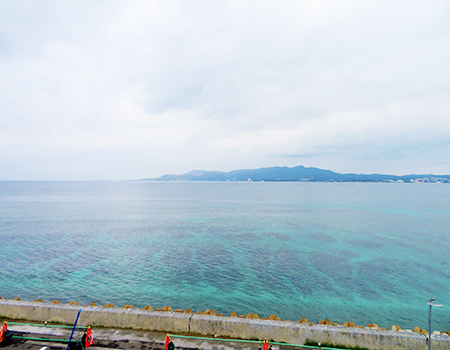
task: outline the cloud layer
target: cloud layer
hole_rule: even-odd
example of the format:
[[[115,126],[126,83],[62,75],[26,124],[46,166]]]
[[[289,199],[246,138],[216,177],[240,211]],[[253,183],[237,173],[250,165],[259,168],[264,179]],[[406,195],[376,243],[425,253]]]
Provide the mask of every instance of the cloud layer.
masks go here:
[[[450,14],[449,2],[373,1],[128,1],[0,2],[0,179],[133,179],[185,172],[195,169],[228,171],[234,169],[281,165],[315,166],[342,172],[425,173],[450,173]]]

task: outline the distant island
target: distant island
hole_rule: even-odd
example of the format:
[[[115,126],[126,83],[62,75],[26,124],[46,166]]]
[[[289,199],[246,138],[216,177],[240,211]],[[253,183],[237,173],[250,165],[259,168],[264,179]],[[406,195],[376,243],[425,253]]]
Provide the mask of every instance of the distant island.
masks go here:
[[[140,181],[231,181],[284,182],[397,182],[420,183],[450,183],[450,175],[434,175],[430,174],[424,175],[402,175],[402,176],[378,174],[342,174],[327,170],[311,167],[297,166],[292,168],[286,167],[272,167],[256,169],[250,169],[236,170],[228,172],[195,170],[182,175],[164,175],[158,178],[141,179]]]

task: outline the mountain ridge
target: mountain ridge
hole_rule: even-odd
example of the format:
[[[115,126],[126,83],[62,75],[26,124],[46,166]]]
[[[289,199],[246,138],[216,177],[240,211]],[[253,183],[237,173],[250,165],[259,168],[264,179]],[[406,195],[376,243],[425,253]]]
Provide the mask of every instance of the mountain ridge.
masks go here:
[[[423,182],[446,183],[450,182],[450,175],[436,175],[430,174],[416,175],[418,174],[402,175],[374,174],[359,174],[351,173],[343,174],[313,167],[305,167],[301,165],[294,167],[269,167],[254,169],[247,169],[233,170],[229,172],[194,170],[182,175],[167,174],[157,178],[140,179],[140,181],[257,181],[280,182]]]

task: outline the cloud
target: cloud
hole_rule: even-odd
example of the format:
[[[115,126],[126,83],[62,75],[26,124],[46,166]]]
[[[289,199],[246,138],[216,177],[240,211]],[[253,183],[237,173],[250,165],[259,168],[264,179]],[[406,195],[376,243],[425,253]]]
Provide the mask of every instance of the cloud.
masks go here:
[[[321,1],[213,1],[124,1],[106,2],[47,1],[43,2],[0,2],[0,106],[0,161],[4,179],[40,177],[45,179],[64,178],[141,178],[188,171],[193,169],[220,170],[277,165],[337,166],[331,170],[351,172],[450,172],[446,165],[449,159],[449,73],[447,66],[450,56],[449,6],[447,2]],[[30,175],[20,164],[33,164],[35,173]],[[104,171],[95,168],[100,162]]]

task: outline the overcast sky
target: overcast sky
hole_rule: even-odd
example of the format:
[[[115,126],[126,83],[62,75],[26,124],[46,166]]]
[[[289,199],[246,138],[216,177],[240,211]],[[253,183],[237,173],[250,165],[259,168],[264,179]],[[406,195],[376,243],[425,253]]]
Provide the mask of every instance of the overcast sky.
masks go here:
[[[10,1],[0,0],[0,180],[59,180],[136,179],[183,173],[196,169],[225,171],[274,166],[311,166],[341,172],[402,174],[421,173],[450,174],[450,1],[316,1],[250,1],[189,0],[169,1]]]

